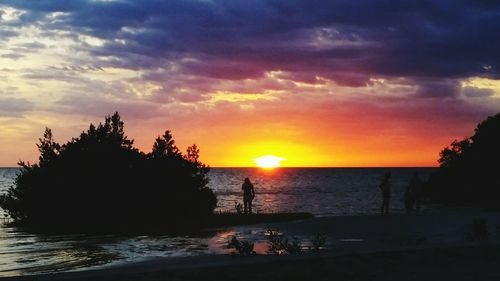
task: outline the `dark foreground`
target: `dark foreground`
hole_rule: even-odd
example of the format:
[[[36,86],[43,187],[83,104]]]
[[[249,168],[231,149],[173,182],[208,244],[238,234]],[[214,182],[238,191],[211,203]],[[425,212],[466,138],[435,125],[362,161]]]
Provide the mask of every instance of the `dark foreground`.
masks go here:
[[[207,256],[174,260],[139,263],[133,266],[121,267],[91,271],[8,278],[8,280],[144,280],[238,280],[246,281],[255,280],[347,280],[383,280],[387,281],[396,280],[500,280],[500,271],[497,266],[500,262],[500,245],[477,244],[458,247],[389,252],[381,252],[340,256],[331,255],[331,253],[307,254],[296,256],[279,257],[275,256],[258,256],[247,258],[227,256],[221,256],[217,257]]]
[[[147,261],[121,264],[93,270],[18,277],[9,280],[128,280],[240,280],[244,281],[265,280],[306,280],[310,281],[325,280],[382,280],[386,281],[397,280],[500,280],[500,232],[496,226],[500,224],[500,211],[477,211],[470,210],[446,212],[439,214],[416,216],[393,215],[389,217],[371,216],[323,217],[280,223],[271,223],[258,226],[262,228],[280,229],[284,234],[306,236],[319,232],[327,235],[326,250],[286,256],[276,256],[272,255],[245,257],[226,255],[208,255],[180,258],[159,258]],[[485,223],[485,232],[490,233],[486,240],[480,241],[467,238],[472,230],[471,223],[480,217]],[[238,231],[251,231],[254,226],[242,227]]]

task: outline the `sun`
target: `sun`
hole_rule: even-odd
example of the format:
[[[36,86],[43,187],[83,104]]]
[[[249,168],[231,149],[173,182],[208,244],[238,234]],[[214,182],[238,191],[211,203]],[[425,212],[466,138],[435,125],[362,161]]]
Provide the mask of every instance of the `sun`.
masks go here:
[[[258,167],[263,168],[269,169],[274,168],[280,167],[280,162],[287,159],[284,158],[272,155],[266,155],[254,159],[255,162]]]

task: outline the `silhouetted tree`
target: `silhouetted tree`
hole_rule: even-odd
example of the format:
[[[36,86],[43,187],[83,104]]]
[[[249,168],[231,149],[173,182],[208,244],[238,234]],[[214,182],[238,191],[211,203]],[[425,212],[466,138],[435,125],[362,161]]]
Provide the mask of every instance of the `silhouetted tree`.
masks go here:
[[[473,136],[459,141],[457,140],[453,141],[450,146],[443,149],[440,153],[440,157],[438,161],[440,165],[438,171],[432,174],[424,187],[425,195],[434,201],[457,205],[500,205],[500,178],[498,174],[498,165],[500,157],[500,113],[494,116],[489,117],[478,125]]]
[[[40,152],[39,162],[41,166],[42,165],[46,164],[56,159],[60,149],[60,145],[53,140],[53,137],[51,129],[47,128],[46,128],[42,139],[41,137],[39,140],[40,143],[37,146]]]
[[[167,130],[162,136],[157,137],[153,146],[152,155],[154,157],[160,158],[163,157],[180,156],[180,152],[175,143],[172,136],[171,131]]]
[[[460,141],[456,140],[453,141],[450,146],[445,148],[440,152],[438,162],[439,163],[441,167],[448,167],[456,163],[457,163],[462,156],[470,147],[471,146],[471,142],[470,138],[464,138],[464,139]]]
[[[187,150],[186,159],[191,162],[197,162],[199,157],[199,152],[201,151],[197,148],[196,144],[193,144],[193,145],[187,148]]]
[[[16,184],[0,197],[0,205],[14,220],[30,225],[47,226],[87,227],[91,230],[102,228],[117,230],[127,228],[147,227],[177,229],[184,226],[191,226],[213,212],[217,201],[213,191],[206,186],[208,182],[207,175],[209,168],[198,160],[200,151],[194,146],[190,147],[187,154],[183,155],[176,146],[170,130],[156,139],[151,153],[146,154],[133,147],[133,140],[129,140],[124,132],[124,124],[117,112],[111,116],[106,116],[104,122],[95,127],[92,123],[88,129],[62,146],[54,142],[51,130],[47,128],[38,146],[40,152],[39,163],[33,164],[20,162],[22,169],[16,180]]]

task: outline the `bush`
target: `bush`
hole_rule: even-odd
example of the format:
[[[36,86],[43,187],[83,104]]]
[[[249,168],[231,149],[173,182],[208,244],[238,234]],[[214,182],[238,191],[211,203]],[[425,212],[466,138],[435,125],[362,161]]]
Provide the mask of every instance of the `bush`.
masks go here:
[[[235,203],[234,207],[235,205],[236,214],[240,214],[239,215],[243,214],[243,207],[241,203],[239,203],[235,202]]]
[[[315,251],[319,251],[323,249],[326,243],[326,235],[324,234],[318,233],[314,235],[310,240],[311,245],[310,250]]]
[[[254,250],[254,244],[248,241],[243,240],[239,240],[236,236],[232,236],[228,243],[227,248],[230,249],[235,249],[237,253],[241,256],[249,256],[257,254]]]
[[[489,238],[489,233],[487,223],[485,219],[481,218],[477,219],[474,219],[470,227],[470,231],[469,232],[465,232],[465,240],[470,242],[473,241],[479,241],[488,240]]]
[[[132,228],[139,226],[160,226],[172,229],[192,224],[211,214],[216,206],[216,198],[212,190],[206,187],[209,168],[199,161],[199,151],[196,145],[189,147],[184,155],[177,148],[170,132],[166,132],[155,140],[152,151],[146,154],[133,147],[133,140],[129,140],[124,132],[124,124],[121,120],[119,114],[115,113],[97,126],[90,124],[89,129],[65,144],[60,145],[54,141],[51,130],[47,128],[38,146],[40,153],[39,162],[35,164],[20,162],[21,170],[15,181],[15,185],[0,197],[0,206],[18,223],[48,227],[84,227],[94,231],[97,227],[117,229]]]
[[[492,117],[489,117],[478,125],[473,136],[458,140],[453,141],[450,146],[443,149],[440,154],[439,162],[440,166],[437,172],[433,173],[423,188],[424,195],[435,202],[453,205],[499,205],[500,189],[500,178],[498,175],[498,163],[500,156],[500,113]]]
[[[303,252],[300,241],[295,239],[291,242],[276,230],[269,229],[265,232],[268,239],[269,248],[269,252],[277,255],[294,254],[298,254]]]

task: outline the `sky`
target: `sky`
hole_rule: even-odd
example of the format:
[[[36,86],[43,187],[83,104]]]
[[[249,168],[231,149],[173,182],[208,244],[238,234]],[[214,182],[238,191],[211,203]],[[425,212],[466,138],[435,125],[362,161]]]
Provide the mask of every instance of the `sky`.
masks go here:
[[[36,161],[38,156],[35,144],[47,126],[51,128],[57,141],[63,143],[78,135],[91,123],[98,124],[107,115],[118,111],[124,120],[127,134],[142,151],[149,152],[155,137],[170,129],[182,151],[195,142],[201,150],[201,160],[212,166],[254,166],[254,158],[270,154],[285,158],[283,166],[435,166],[441,149],[456,139],[471,135],[478,122],[500,111],[500,2],[487,0],[398,1],[304,0],[139,0],[42,0],[36,1],[0,0],[0,166],[15,166],[19,160]]]

